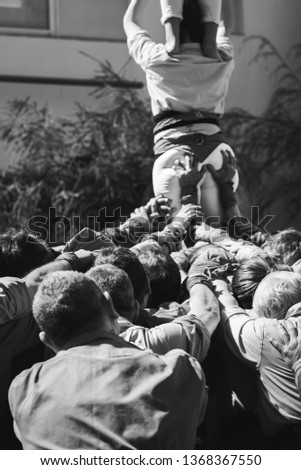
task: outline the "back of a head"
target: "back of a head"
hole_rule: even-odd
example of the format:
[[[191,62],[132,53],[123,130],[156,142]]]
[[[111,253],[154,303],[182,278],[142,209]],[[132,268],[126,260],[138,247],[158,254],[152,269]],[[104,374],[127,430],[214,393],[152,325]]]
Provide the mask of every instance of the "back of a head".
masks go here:
[[[256,244],[245,244],[239,248],[239,249],[235,255],[235,257],[238,263],[241,263],[247,260],[251,259],[255,257],[263,257],[267,254],[266,253],[263,249],[255,245]]]
[[[138,314],[135,303],[133,287],[129,277],[125,271],[111,264],[104,264],[93,267],[85,274],[95,282],[102,292],[106,291],[110,294],[114,307],[118,314],[126,318],[131,322],[135,320]]]
[[[50,339],[57,345],[62,345],[74,336],[90,329],[92,324],[101,323],[103,298],[103,294],[93,281],[81,273],[70,271],[57,271],[46,276],[40,285],[33,301],[33,315],[40,329],[45,332]]]
[[[164,252],[166,251],[163,248],[158,242],[151,238],[151,233],[149,236],[149,234],[145,236],[141,242],[131,248],[131,251],[137,255],[138,257],[139,253],[146,251],[144,250],[146,250],[150,249],[159,253]]]
[[[139,253],[138,256],[150,280],[151,292],[147,306],[151,308],[156,308],[162,303],[170,301],[176,301],[180,292],[181,284],[181,278],[179,268],[178,266],[171,256],[162,251],[158,251],[158,249],[154,249],[149,248]]]
[[[111,249],[106,249],[102,250],[96,259],[94,264],[96,266],[104,264],[111,264],[125,271],[129,277],[133,286],[135,299],[142,305],[145,297],[148,293],[148,282],[146,274],[144,269],[136,254],[132,252],[129,248],[119,247]]]
[[[202,26],[204,15],[204,11],[199,1],[191,0],[184,0],[182,12],[183,12],[183,19],[180,24],[180,43],[185,43],[189,42],[201,44],[203,35]]]
[[[266,252],[272,256],[278,256],[281,261],[282,262],[291,266],[298,260],[301,259],[301,232],[293,228],[287,228],[289,229],[283,230],[272,236],[264,248]]]
[[[280,319],[284,318],[289,308],[298,303],[301,302],[301,275],[293,272],[283,271],[277,271],[267,275],[260,283],[254,295],[253,308],[259,317],[273,318]]]
[[[45,242],[34,235],[29,230],[24,227],[18,228],[11,227],[4,233],[0,235],[0,277],[8,276],[19,277],[23,277],[34,269],[52,260],[52,251]]]
[[[287,271],[291,270],[288,266],[280,265],[277,259],[271,257],[264,252],[260,256],[256,256],[244,261],[239,265],[234,273],[232,281],[232,291],[240,306],[246,309],[251,309],[253,304],[253,297],[260,282],[270,273],[278,270]]]

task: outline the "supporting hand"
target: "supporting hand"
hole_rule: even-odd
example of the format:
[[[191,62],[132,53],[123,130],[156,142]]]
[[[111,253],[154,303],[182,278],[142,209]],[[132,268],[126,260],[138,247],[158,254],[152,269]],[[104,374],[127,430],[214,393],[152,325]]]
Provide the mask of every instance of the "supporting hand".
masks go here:
[[[290,368],[293,369],[294,364],[301,359],[301,323],[299,320],[297,324],[290,320],[276,322],[281,343],[277,341],[269,335],[268,339],[275,349],[281,353],[285,361]]]
[[[222,167],[217,170],[211,165],[207,163],[206,167],[210,172],[213,178],[218,185],[222,184],[220,183],[230,182],[236,173],[236,161],[234,157],[229,150],[221,150],[221,152],[223,159]]]

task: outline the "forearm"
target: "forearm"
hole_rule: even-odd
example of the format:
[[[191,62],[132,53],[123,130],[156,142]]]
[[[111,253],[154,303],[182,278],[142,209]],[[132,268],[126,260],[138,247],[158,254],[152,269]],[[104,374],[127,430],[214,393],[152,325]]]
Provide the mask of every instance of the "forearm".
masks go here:
[[[128,36],[140,30],[139,24],[141,20],[142,14],[149,0],[131,0],[131,1],[125,14],[123,20],[123,25],[126,35]]]
[[[222,244],[226,241],[230,240],[226,230],[219,228],[215,228],[208,225],[204,222],[203,222],[197,226],[195,236],[197,241],[202,241],[210,243],[218,244]]]
[[[190,291],[190,314],[192,314],[199,318],[206,327],[210,335],[212,335],[216,328],[220,320],[220,311],[217,299],[211,289],[205,285],[201,284],[195,284]]]
[[[226,281],[220,280],[214,280],[213,283],[218,300],[220,303],[223,309],[225,309],[225,313],[227,316],[227,308],[235,307],[239,307],[237,301],[229,290],[228,286]]]
[[[11,321],[30,314],[31,310],[32,300],[31,296],[24,281],[17,278],[6,277],[1,279],[0,284],[0,326]]]
[[[27,275],[23,280],[25,282],[31,301],[32,302],[39,285],[42,281],[46,275],[56,271],[63,271],[74,270],[74,265],[73,268],[69,261],[65,260],[57,260],[55,261],[36,269]]]
[[[179,245],[182,241],[186,235],[186,231],[183,224],[179,223],[171,223],[164,228],[161,232],[156,232],[152,234],[155,240],[162,246],[167,245],[170,253],[179,249]]]
[[[221,307],[221,320],[220,325],[223,336],[228,347],[229,347],[236,357],[247,360],[251,367],[253,368],[260,362],[261,348],[260,341],[257,337],[255,331],[255,320],[250,317],[244,309],[240,308],[237,302],[229,290],[226,282],[219,280],[213,281],[216,294]]]
[[[57,260],[55,261],[36,269],[22,279],[14,278],[3,278],[0,283],[0,324],[4,324],[8,322],[30,314],[32,305],[33,298],[40,284],[45,276],[51,272],[65,270],[69,270],[73,269],[69,262],[66,260]]]

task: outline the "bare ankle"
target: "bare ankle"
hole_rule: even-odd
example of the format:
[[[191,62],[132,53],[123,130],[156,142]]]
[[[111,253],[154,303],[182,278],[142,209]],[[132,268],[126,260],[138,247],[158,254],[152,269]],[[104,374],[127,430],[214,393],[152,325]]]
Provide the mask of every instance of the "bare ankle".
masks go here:
[[[167,52],[176,54],[179,53],[180,49],[179,31],[180,27],[180,20],[177,18],[171,18],[165,22],[165,39],[166,37],[165,45]]]
[[[217,47],[216,37],[217,33],[217,24],[216,24],[212,22],[204,22],[203,25],[202,49],[202,51],[204,56],[209,58],[218,59],[219,55]]]
[[[206,44],[202,43],[202,52],[205,57],[214,59],[218,59],[220,58],[216,44],[209,44],[211,43]]]

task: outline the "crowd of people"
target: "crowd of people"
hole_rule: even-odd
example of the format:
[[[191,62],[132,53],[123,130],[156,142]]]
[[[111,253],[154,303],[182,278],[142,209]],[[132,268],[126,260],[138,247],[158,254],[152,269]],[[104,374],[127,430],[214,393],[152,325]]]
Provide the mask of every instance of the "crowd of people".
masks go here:
[[[10,228],[0,236],[1,297],[0,302],[1,359],[0,380],[2,448],[55,449],[249,449],[297,448],[301,430],[300,370],[301,352],[300,330],[301,300],[301,233],[294,229],[284,230],[253,243],[248,235],[238,238],[229,235],[226,228],[214,228],[201,221],[199,205],[185,204],[175,218],[169,214],[167,198],[159,197],[134,212],[125,225],[98,232],[85,228],[65,245],[49,248],[46,243],[25,229]]]
[[[137,22],[144,0],[131,0],[123,21],[130,53],[145,72],[154,115],[154,152],[156,157],[153,174],[154,197],[144,206],[136,208],[126,222],[99,232],[86,227],[63,245],[52,247],[26,228],[10,228],[0,235],[0,422],[2,449],[166,449],[298,449],[301,431],[301,231],[291,228],[272,234],[241,217],[235,194],[238,178],[234,154],[220,130],[219,123],[233,67],[233,51],[229,36],[229,0],[161,0],[162,19],[166,32],[166,44],[156,44]],[[218,27],[221,11],[224,19],[222,27]]]

